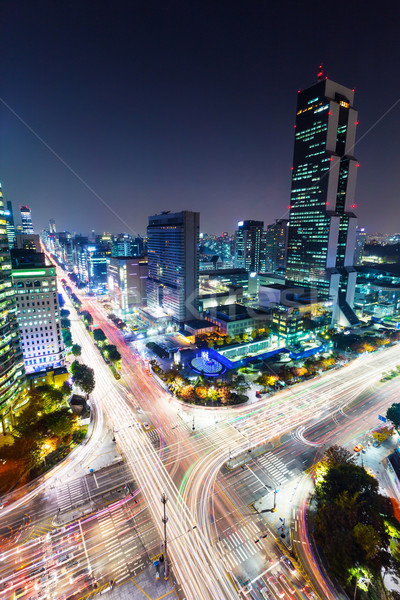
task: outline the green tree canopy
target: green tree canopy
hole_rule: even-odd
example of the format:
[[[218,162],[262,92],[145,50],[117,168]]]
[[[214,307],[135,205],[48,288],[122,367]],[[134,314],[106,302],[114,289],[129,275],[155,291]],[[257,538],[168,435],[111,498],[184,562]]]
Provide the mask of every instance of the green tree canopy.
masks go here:
[[[386,413],[386,418],[392,422],[398,432],[400,425],[400,403],[393,403],[388,409]]]
[[[89,394],[94,390],[95,384],[94,372],[92,368],[78,362],[79,361],[74,361],[71,365],[71,369],[72,377],[73,381],[84,393]]]
[[[71,323],[69,319],[65,317],[63,318],[61,318],[61,327],[69,329],[71,327]]]
[[[97,342],[103,342],[107,339],[105,334],[103,330],[100,328],[96,328],[98,329],[94,329],[93,334],[94,340]]]
[[[60,311],[60,316],[63,317],[69,317],[70,313],[71,312],[67,309],[62,308]]]
[[[71,349],[72,353],[75,357],[79,357],[81,354],[81,346],[77,344],[73,344]]]
[[[119,361],[121,360],[121,356],[115,345],[105,345],[105,350],[110,361],[114,363]]]

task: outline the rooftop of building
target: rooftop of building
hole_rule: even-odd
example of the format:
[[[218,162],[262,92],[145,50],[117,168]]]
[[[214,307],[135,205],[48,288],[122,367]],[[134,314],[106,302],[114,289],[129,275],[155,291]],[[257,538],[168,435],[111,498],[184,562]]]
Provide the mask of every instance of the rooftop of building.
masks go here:
[[[200,276],[204,276],[211,275],[215,276],[234,275],[248,275],[249,273],[243,268],[230,268],[226,269],[217,269],[219,270],[211,269],[203,270],[200,272]]]
[[[10,253],[12,261],[12,269],[38,268],[49,267],[53,266],[44,253],[36,252],[32,250],[22,249],[12,249]]]
[[[187,327],[193,330],[201,330],[206,328],[210,328],[212,326],[209,321],[205,320],[197,319],[192,319],[194,320],[186,321],[185,323],[185,327]]]
[[[226,322],[248,319],[261,316],[268,316],[268,311],[258,308],[248,308],[240,304],[230,304],[222,306],[214,307],[207,310],[205,313],[212,318],[216,318]]]

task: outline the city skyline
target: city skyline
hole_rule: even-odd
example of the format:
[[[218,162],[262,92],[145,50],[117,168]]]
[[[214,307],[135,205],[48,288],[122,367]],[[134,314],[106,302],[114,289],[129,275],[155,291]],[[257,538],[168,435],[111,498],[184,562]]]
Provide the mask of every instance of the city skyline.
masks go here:
[[[359,223],[370,231],[396,231],[396,223],[390,216],[390,208],[394,208],[399,187],[394,158],[399,154],[393,142],[400,127],[397,82],[385,85],[394,69],[394,59],[384,51],[384,41],[396,32],[396,15],[385,30],[377,26],[383,17],[379,12],[359,28],[357,11],[350,8],[345,23],[339,15],[331,14],[329,31],[317,25],[327,16],[322,7],[316,13],[292,6],[287,19],[285,6],[271,8],[234,3],[216,6],[166,7],[156,2],[154,6],[128,9],[117,3],[110,24],[107,4],[99,2],[94,16],[88,6],[49,9],[48,2],[32,9],[27,6],[22,14],[10,4],[5,7],[5,59],[1,68],[3,133],[0,145],[0,170],[5,198],[15,206],[30,205],[36,230],[41,230],[53,216],[61,230],[144,232],[148,212],[196,210],[203,214],[202,230],[211,234],[226,230],[234,231],[238,220],[262,220],[267,224],[287,216],[290,194],[290,172],[293,142],[293,118],[297,91],[315,83],[318,64],[323,61],[329,78],[356,90],[360,121],[357,148],[360,169],[356,200]],[[354,32],[351,54],[345,44],[337,46],[335,36],[343,37]],[[74,216],[79,211],[80,221],[78,227]],[[15,61],[20,75],[15,77]],[[380,211],[375,211],[378,196]]]

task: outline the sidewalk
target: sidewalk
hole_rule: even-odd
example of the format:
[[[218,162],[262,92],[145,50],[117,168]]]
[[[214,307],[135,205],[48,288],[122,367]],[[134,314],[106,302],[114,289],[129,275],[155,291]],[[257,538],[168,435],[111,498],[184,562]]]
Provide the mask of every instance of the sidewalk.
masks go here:
[[[107,590],[109,584],[107,584],[84,595],[79,597],[79,600],[90,600],[96,597],[99,599],[101,595],[106,600],[161,600],[162,597],[168,600],[175,600],[183,596],[178,594],[177,585],[173,582],[171,576],[166,582],[163,578],[161,569],[159,580],[156,579],[156,571],[154,565],[149,565],[147,568],[136,576],[118,585],[114,586],[112,590]]]

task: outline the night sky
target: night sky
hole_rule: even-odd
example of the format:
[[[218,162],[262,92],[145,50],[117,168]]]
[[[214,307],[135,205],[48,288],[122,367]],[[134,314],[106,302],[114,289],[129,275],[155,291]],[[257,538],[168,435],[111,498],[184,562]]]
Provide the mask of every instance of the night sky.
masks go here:
[[[145,232],[148,215],[165,210],[198,210],[201,214],[201,232],[233,231],[239,219],[260,219],[267,223],[288,214],[297,89],[315,83],[318,64],[322,61],[330,78],[356,90],[355,105],[359,112],[358,140],[355,152],[360,164],[356,197],[359,224],[371,231],[400,231],[400,79],[399,54],[400,8],[397,2],[334,2],[242,0],[86,1],[10,1],[0,2],[1,36],[0,77],[0,179],[5,199],[13,201],[15,211],[21,203],[30,205],[37,232],[55,217],[58,230],[80,231]],[[376,125],[377,121],[398,101],[397,105]],[[29,126],[24,125],[4,102]]]

